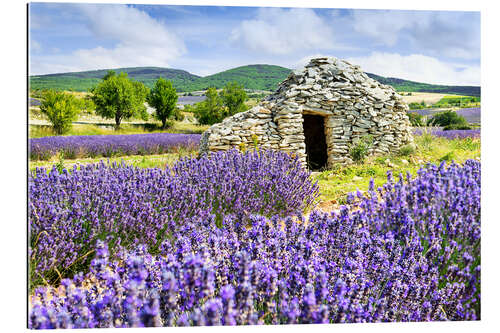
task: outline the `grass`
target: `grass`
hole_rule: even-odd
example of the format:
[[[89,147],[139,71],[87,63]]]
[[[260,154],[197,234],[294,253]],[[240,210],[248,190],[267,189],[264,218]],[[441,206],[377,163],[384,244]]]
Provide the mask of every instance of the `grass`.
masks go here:
[[[443,159],[448,163],[453,160],[458,163],[462,163],[466,160],[480,158],[481,154],[480,150],[481,146],[479,139],[460,139],[450,140],[443,138],[437,138],[425,133],[425,135],[415,137],[415,142],[417,146],[416,151],[406,156],[395,154],[367,158],[364,164],[355,164],[348,166],[337,166],[333,168],[314,175],[313,178],[318,181],[320,189],[320,194],[319,201],[332,201],[339,204],[344,204],[348,193],[358,190],[364,191],[368,190],[370,178],[373,178],[376,187],[381,186],[387,181],[387,171],[391,170],[396,178],[400,173],[404,175],[408,172],[414,176],[421,167],[427,163],[439,164]]]
[[[109,135],[132,134],[159,133],[172,133],[195,134],[202,134],[209,126],[174,121],[172,127],[165,129],[161,129],[160,123],[146,123],[140,124],[128,123],[122,124],[120,130],[115,130],[112,125],[103,123],[104,124],[74,124],[71,130],[66,135]],[[36,138],[55,135],[50,125],[29,125],[29,138]]]
[[[64,160],[59,156],[55,156],[47,161],[29,161],[29,170],[32,171],[38,167],[42,167],[50,169],[54,165],[59,165],[68,168],[73,168],[74,164],[79,165],[94,163],[98,163],[101,161],[113,163],[113,162],[120,163],[121,161],[139,168],[163,168],[167,165],[171,166],[178,160],[183,157],[196,155],[196,151],[180,150],[180,152],[155,155],[133,155],[117,157],[107,158],[100,157],[96,158],[86,158],[70,160]]]

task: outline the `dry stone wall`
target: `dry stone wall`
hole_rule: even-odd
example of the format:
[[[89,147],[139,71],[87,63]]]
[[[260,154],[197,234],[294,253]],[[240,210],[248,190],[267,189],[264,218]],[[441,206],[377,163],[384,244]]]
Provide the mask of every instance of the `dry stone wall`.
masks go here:
[[[364,136],[369,135],[374,139],[370,154],[381,154],[399,150],[402,145],[412,143],[411,125],[407,116],[408,106],[391,86],[384,85],[368,77],[359,67],[333,57],[312,59],[304,68],[295,70],[279,85],[278,90],[250,110],[225,119],[222,123],[215,124],[202,134],[200,150],[203,153],[210,151],[225,150],[243,145],[252,145],[255,138],[261,148],[276,149],[295,153],[305,165],[307,157],[303,123],[303,114],[319,115],[323,117],[329,167],[336,163],[352,163],[349,153],[350,146]]]

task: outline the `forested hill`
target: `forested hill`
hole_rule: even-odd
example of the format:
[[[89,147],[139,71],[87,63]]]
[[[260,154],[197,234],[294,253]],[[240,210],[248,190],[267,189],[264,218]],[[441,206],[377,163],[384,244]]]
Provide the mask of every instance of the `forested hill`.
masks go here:
[[[101,79],[105,76],[109,69],[104,69],[100,70],[62,73],[33,76],[30,77],[30,89],[47,89],[64,90],[85,91],[98,84]],[[126,72],[130,78],[142,82],[149,87],[152,87],[155,81],[160,77],[173,81],[175,85],[188,85],[201,77],[183,70],[157,67],[131,67],[129,68],[120,68],[112,69],[117,73]]]
[[[279,83],[285,79],[291,70],[283,67],[272,65],[258,64],[238,67],[208,76],[202,77],[195,75],[183,70],[157,67],[138,67],[113,69],[116,73],[123,72],[128,73],[129,77],[142,82],[148,87],[152,87],[155,81],[160,77],[171,80],[179,92],[184,92],[204,90],[210,87],[222,88],[226,83],[235,81],[243,85],[246,89],[274,91]],[[99,70],[30,76],[30,89],[50,89],[63,90],[86,91],[97,84],[103,76],[107,73],[108,69]],[[480,96],[480,86],[456,86],[436,85],[411,81],[397,78],[384,77],[367,72],[367,75],[384,84],[392,85],[397,91],[430,92],[475,96]]]
[[[397,91],[414,92],[426,92],[439,93],[454,94],[470,96],[480,96],[481,91],[480,86],[457,86],[439,85],[423,83],[412,81],[397,78],[387,77],[383,77],[375,74],[369,73],[365,73],[370,77],[384,84],[393,86]]]

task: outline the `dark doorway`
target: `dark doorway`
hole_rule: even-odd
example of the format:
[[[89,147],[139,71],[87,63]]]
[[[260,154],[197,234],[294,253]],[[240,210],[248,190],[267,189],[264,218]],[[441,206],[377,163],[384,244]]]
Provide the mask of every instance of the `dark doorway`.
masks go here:
[[[303,114],[304,123],[303,124],[306,148],[307,162],[308,167],[312,170],[317,170],[327,166],[327,149],[324,125],[324,116],[313,115]]]

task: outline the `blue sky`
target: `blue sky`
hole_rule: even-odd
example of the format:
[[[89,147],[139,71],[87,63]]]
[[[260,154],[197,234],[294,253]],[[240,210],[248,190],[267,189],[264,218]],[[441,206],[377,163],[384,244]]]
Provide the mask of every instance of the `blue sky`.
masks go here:
[[[431,83],[461,85],[480,85],[480,12],[373,10],[242,7],[98,4],[30,3],[30,70],[32,75],[73,71],[136,66],[153,66],[183,69],[195,74],[204,76],[242,65],[262,63],[295,68],[302,66],[312,57],[326,55],[347,59],[371,73]]]

